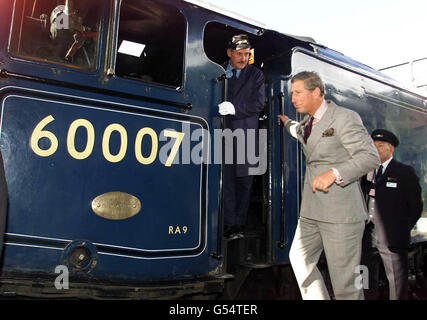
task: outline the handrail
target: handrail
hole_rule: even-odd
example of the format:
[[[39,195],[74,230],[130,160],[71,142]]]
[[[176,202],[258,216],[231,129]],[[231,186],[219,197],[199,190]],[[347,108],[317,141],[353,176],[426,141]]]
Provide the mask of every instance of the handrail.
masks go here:
[[[218,219],[217,242],[217,248],[216,252],[212,253],[211,256],[219,260],[222,259],[222,240],[223,218],[223,198],[224,190],[223,186],[224,170],[224,152],[222,153],[222,159],[220,169],[219,185],[218,206]],[[217,83],[222,82],[222,101],[226,101],[228,96],[228,80],[225,73],[216,79]],[[221,116],[221,129],[224,130],[225,128],[225,116]],[[225,140],[221,139],[222,151],[224,151],[224,141]]]
[[[280,153],[281,175],[281,213],[280,236],[280,240],[277,244],[279,249],[283,249],[285,246],[285,200],[284,181],[285,173],[284,160],[285,162],[284,153],[284,124],[280,126]],[[282,92],[278,92],[277,96],[280,102],[280,114],[284,114],[284,98],[285,94]]]

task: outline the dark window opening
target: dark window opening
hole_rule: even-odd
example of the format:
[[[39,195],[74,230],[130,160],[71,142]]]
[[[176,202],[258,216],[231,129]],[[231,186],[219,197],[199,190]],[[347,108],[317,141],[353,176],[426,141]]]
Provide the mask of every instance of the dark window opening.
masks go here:
[[[212,61],[222,65],[229,59],[226,52],[227,50],[227,45],[234,35],[241,34],[247,34],[252,45],[255,49],[255,61],[254,65],[260,68],[262,64],[262,59],[257,59],[257,45],[256,45],[259,40],[256,39],[257,37],[241,30],[219,23],[215,22],[211,22],[206,25],[204,32],[204,50],[208,58]]]
[[[254,49],[254,65],[263,71],[267,83],[270,79],[280,75],[289,75],[291,72],[291,63],[292,49],[297,46],[305,47],[311,51],[312,49],[307,43],[274,31],[267,30],[260,35],[254,35],[221,23],[215,22],[211,22],[206,25],[204,33],[204,49],[207,56],[210,60],[219,64],[223,65],[228,59],[226,52],[228,43],[233,35],[244,33],[248,35],[251,44]]]
[[[174,7],[150,0],[125,0],[122,4],[120,14],[120,22],[118,40],[118,48],[115,71],[117,76],[176,87],[182,86],[183,71],[184,49],[186,26],[186,22],[183,15]]]
[[[37,0],[27,1],[17,0],[15,4],[10,51],[12,55],[44,62],[51,62],[84,69],[92,69],[96,67],[101,15],[101,0],[86,1],[86,2],[71,0],[66,1],[48,0]]]

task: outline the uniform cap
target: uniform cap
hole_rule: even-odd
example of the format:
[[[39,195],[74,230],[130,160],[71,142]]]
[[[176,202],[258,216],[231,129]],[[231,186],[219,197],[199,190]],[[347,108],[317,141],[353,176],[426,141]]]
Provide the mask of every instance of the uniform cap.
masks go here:
[[[250,43],[247,35],[245,34],[240,34],[232,37],[232,39],[228,44],[228,48],[236,50],[251,48],[251,44]]]
[[[377,129],[372,132],[371,136],[374,141],[383,141],[388,142],[394,146],[395,147],[397,147],[399,145],[399,141],[397,137],[391,132],[387,130],[383,129]]]

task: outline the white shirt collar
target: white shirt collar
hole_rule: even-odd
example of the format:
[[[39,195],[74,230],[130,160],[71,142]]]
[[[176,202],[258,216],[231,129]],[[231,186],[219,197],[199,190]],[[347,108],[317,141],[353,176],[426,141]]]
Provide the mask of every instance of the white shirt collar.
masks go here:
[[[226,70],[226,76],[227,78],[231,78],[233,75],[232,71],[234,68],[232,67],[230,62],[229,61],[228,66]],[[236,78],[239,78],[241,71],[241,69],[235,69],[236,71]]]
[[[328,106],[328,102],[327,104],[326,100],[322,100],[324,101],[322,103],[313,116],[314,117],[313,124],[315,124],[320,121],[323,116],[327,110]]]
[[[394,157],[391,157],[383,163],[382,164],[383,167],[382,172],[384,173],[389,163],[390,163],[393,158]]]

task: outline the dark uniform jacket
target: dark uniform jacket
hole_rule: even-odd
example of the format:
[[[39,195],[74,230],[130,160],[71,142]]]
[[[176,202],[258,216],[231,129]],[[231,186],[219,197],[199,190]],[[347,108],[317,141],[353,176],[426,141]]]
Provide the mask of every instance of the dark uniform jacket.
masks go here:
[[[259,125],[259,116],[264,107],[265,99],[264,76],[261,70],[251,65],[248,65],[242,69],[238,78],[230,78],[228,81],[228,94],[227,101],[229,101],[235,106],[235,115],[227,115],[225,127],[233,131],[240,128],[245,131],[245,137],[247,129],[258,129]],[[251,166],[246,159],[245,163],[236,165],[236,176],[246,176],[250,174],[248,170]],[[234,143],[233,150],[234,156],[238,149]],[[258,135],[256,134],[255,143],[258,143]],[[247,147],[245,144],[245,150],[247,153]],[[259,148],[256,145],[256,150]],[[225,68],[228,67],[226,63]],[[257,165],[253,165],[255,168]]]
[[[375,200],[378,209],[378,213],[375,217],[375,225],[378,241],[389,247],[403,248],[408,247],[410,240],[410,231],[414,226],[421,215],[423,207],[421,195],[421,189],[418,177],[412,167],[392,159],[388,165],[380,180],[376,183],[375,190]],[[364,176],[361,183],[364,194],[367,198],[370,190],[374,184]]]

